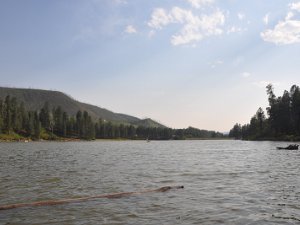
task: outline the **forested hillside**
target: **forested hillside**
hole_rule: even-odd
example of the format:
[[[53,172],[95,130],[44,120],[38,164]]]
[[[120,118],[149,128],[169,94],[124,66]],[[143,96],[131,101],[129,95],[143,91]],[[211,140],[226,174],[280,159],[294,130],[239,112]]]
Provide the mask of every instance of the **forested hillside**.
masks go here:
[[[32,111],[39,111],[47,101],[50,109],[59,107],[70,116],[76,116],[77,111],[86,111],[94,122],[101,118],[105,120],[117,123],[136,125],[141,125],[153,127],[164,127],[164,126],[148,118],[148,122],[132,116],[119,113],[115,113],[106,109],[96,106],[80,102],[75,100],[71,97],[61,92],[57,91],[50,91],[46,90],[32,89],[10,88],[0,87],[0,98],[5,99],[8,95],[12,98],[16,98],[19,102],[23,102],[25,110]]]
[[[234,125],[229,134],[229,136],[238,139],[261,140],[284,140],[291,141],[300,140],[300,90],[299,86],[295,85],[291,86],[290,91],[284,91],[283,96],[276,97],[273,87],[270,83],[267,87],[267,91],[269,106],[267,109],[267,116],[261,107],[259,108],[256,113],[251,119],[249,124],[242,125],[238,124]]]
[[[71,116],[66,112],[60,106],[51,108],[49,103],[46,101],[40,110],[31,111],[27,111],[23,102],[19,103],[16,97],[11,98],[8,94],[4,100],[0,99],[0,134],[3,133],[2,138],[9,137],[13,139],[20,139],[27,138],[35,140],[44,139],[51,140],[61,138],[66,138],[92,140],[96,138],[111,139],[119,138],[134,139],[144,139],[148,138],[155,139],[168,139],[172,138],[172,130],[168,128],[156,127],[135,126],[131,125],[115,123],[111,121],[107,121],[100,118],[96,121],[93,121],[92,118],[87,111],[77,111],[76,116]]]
[[[161,140],[180,139],[218,138],[223,137],[223,134],[213,131],[202,130],[190,127],[186,129],[172,129],[163,126],[150,119],[141,120],[127,115],[120,115],[127,120],[124,122],[108,120],[101,117],[94,119],[89,112],[96,112],[101,109],[95,106],[85,107],[90,105],[77,102],[74,100],[70,101],[70,97],[58,92],[38,91],[36,92],[17,90],[14,96],[7,95],[4,99],[0,98],[0,140],[13,140],[28,139],[37,140],[44,139],[48,140],[67,139],[83,139],[87,140],[98,139],[117,139],[121,138],[128,139],[144,139]],[[64,110],[69,107],[74,107],[77,103],[82,107],[73,115]],[[49,100],[44,102],[40,108],[38,103],[32,103],[31,101],[39,101],[43,98]],[[18,99],[18,96],[26,101],[26,104]],[[64,106],[56,105],[58,101]],[[91,111],[84,110],[93,108]]]

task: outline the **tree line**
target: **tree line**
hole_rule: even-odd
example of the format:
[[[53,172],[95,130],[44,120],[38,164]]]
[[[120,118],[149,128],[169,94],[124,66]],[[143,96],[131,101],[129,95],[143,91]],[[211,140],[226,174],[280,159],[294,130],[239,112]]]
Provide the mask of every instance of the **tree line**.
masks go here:
[[[33,111],[25,109],[24,103],[18,103],[17,99],[8,95],[4,100],[0,99],[0,134],[15,135],[36,140],[43,139],[71,138],[88,140],[99,139],[114,139],[118,138],[131,139],[140,139],[163,140],[175,139],[196,138],[213,138],[222,137],[224,134],[212,131],[201,130],[190,127],[186,129],[174,129],[163,127],[153,127],[135,126],[128,124],[124,124],[116,123],[99,118],[96,122],[86,111],[78,111],[75,116],[68,115],[60,106],[51,108],[50,105],[47,101],[40,110]]]
[[[269,106],[267,108],[267,117],[261,107],[257,111],[255,115],[251,118],[250,123],[244,125],[236,124],[234,126],[230,131],[229,136],[237,139],[260,140],[296,140],[300,140],[300,90],[299,86],[295,85],[291,86],[290,91],[285,90],[282,96],[276,97],[273,86],[270,83],[266,88],[267,93],[268,97]]]

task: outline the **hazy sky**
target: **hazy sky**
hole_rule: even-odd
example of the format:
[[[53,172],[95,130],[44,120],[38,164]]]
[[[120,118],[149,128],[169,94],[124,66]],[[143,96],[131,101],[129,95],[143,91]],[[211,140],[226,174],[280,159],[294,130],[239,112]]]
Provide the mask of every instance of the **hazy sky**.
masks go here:
[[[188,126],[221,131],[227,131],[237,122],[245,124],[260,106],[264,108],[268,105],[265,87],[269,82],[274,84],[276,94],[281,95],[284,89],[289,89],[292,84],[300,84],[300,1],[276,0],[80,0],[0,0],[0,86],[27,87],[62,91],[81,101],[97,105],[113,111],[133,115],[141,118],[150,117],[168,126],[175,128],[184,128]]]

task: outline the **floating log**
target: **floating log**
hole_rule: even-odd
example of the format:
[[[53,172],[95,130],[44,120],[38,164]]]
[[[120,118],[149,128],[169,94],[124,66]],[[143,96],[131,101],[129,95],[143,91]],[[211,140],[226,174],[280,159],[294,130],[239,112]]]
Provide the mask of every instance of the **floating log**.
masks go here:
[[[125,192],[115,193],[105,194],[94,196],[76,198],[64,199],[54,200],[42,201],[26,203],[21,203],[6,205],[0,205],[0,210],[5,210],[24,207],[45,206],[55,205],[71,203],[75,203],[101,198],[107,198],[109,199],[118,198],[143,194],[145,193],[164,192],[168,191],[172,189],[182,189],[185,187],[183,186],[166,186],[156,189],[148,189],[140,191],[134,192]]]
[[[282,150],[280,149],[293,150],[298,150],[299,146],[298,144],[292,144],[286,147],[277,147],[277,149]]]

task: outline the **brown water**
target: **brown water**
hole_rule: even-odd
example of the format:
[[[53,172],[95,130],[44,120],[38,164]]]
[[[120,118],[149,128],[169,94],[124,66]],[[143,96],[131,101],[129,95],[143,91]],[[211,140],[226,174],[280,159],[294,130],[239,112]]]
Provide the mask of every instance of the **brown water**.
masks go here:
[[[98,141],[90,142],[57,143],[53,142],[27,143],[0,143],[0,205],[25,202],[96,195],[106,193],[141,190],[147,188],[156,188],[168,185],[184,185],[186,189],[170,191],[163,193],[151,193],[117,199],[101,199],[90,201],[63,205],[23,208],[0,211],[0,224],[154,224],[291,224],[300,224],[300,151],[276,150],[276,146],[284,146],[288,143],[272,142],[214,141],[152,141],[148,143],[144,141]]]

